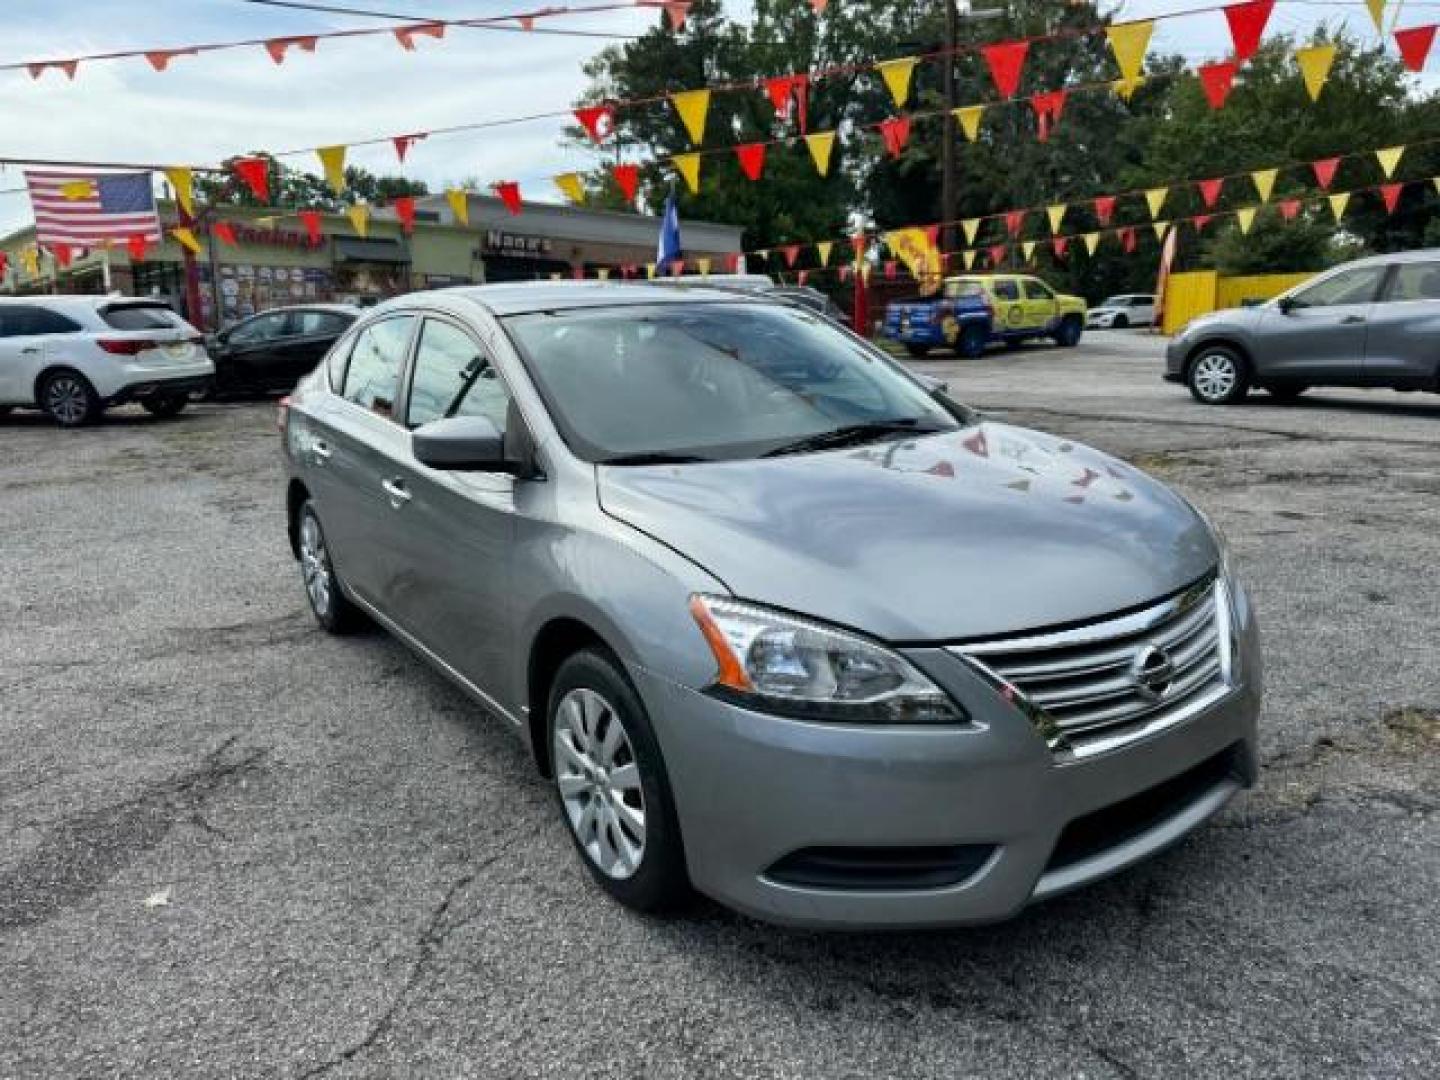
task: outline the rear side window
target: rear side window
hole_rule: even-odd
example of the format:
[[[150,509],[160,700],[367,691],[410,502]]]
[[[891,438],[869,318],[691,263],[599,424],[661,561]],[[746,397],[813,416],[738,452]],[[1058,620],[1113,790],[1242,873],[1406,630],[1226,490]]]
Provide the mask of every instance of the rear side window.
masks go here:
[[[0,305],[0,337],[33,336],[74,333],[83,329],[81,325],[66,316],[42,307],[23,305]]]
[[[238,324],[231,329],[228,335],[229,342],[233,344],[252,344],[277,339],[283,336],[286,316],[283,312],[258,316]]]
[[[992,289],[993,295],[1000,300],[1012,301],[1020,298],[1019,287],[1013,279],[1000,279],[993,282]]]
[[[1440,262],[1417,262],[1398,264],[1386,297],[1390,301],[1440,300]]]
[[[181,325],[179,317],[169,309],[160,305],[121,305],[104,309],[99,313],[107,325],[117,330],[138,331],[172,329]]]
[[[400,374],[416,317],[405,315],[381,320],[366,327],[356,336],[347,367],[342,396],[363,408],[392,419]]]
[[[307,336],[332,335],[339,336],[354,320],[338,313],[322,311],[306,310],[291,313],[291,321],[287,331],[289,334]]]

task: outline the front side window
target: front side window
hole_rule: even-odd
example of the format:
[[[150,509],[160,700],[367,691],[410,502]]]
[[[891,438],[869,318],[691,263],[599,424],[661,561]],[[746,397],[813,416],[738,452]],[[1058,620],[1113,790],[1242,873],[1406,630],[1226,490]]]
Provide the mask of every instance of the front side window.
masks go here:
[[[569,447],[583,459],[596,462],[664,456],[704,460],[745,458],[783,452],[804,452],[800,444],[824,439],[874,441],[895,433],[952,430],[957,419],[884,356],[812,313],[777,305],[694,303],[529,314],[509,317],[505,322]]]
[[[1367,266],[1343,270],[1313,285],[1301,289],[1291,295],[1292,300],[1300,307],[1318,307],[1369,303],[1374,301],[1385,272],[1384,266]]]
[[[68,317],[43,307],[22,305],[2,305],[0,309],[0,337],[37,336],[74,333],[82,329],[80,325]]]
[[[286,318],[285,313],[274,313],[255,317],[234,327],[228,336],[231,344],[256,344],[279,338],[283,335]]]
[[[480,345],[459,327],[439,319],[427,319],[423,324],[417,349],[408,407],[407,425],[413,428],[433,420],[454,415],[483,415],[489,417],[499,430],[505,430],[509,397]]]
[[[1025,279],[1024,284],[1025,298],[1036,300],[1052,300],[1054,296],[1053,292],[1042,282],[1032,279]]]
[[[1440,262],[1415,262],[1398,264],[1386,297],[1386,301],[1440,300]]]
[[[290,324],[287,330],[289,335],[306,336],[340,335],[352,321],[337,313],[313,310],[291,312]]]
[[[1021,297],[1017,283],[1010,279],[997,279],[992,286],[992,292],[996,298],[1005,301],[1015,301]]]
[[[350,355],[342,393],[344,398],[363,408],[388,418],[392,417],[401,371],[410,339],[415,317],[407,315],[383,319],[362,329],[356,337]]]

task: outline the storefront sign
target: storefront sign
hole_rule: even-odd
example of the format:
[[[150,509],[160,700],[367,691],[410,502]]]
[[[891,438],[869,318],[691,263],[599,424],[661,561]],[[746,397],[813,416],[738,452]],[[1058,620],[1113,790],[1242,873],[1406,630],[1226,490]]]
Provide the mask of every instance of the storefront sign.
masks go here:
[[[313,240],[306,232],[274,228],[263,229],[237,224],[233,227],[235,236],[240,245],[272,247],[291,249],[317,249],[324,246],[325,240],[323,236],[318,236]],[[208,226],[203,226],[202,231],[208,232]]]
[[[553,248],[553,241],[549,238],[509,233],[498,230],[488,230],[484,237],[484,250],[488,252],[518,255],[549,255]]]

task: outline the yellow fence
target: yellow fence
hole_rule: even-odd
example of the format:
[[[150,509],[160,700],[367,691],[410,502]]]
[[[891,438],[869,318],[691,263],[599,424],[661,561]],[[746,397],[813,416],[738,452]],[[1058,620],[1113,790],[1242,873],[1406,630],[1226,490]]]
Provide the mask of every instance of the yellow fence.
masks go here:
[[[1192,318],[1214,311],[1269,299],[1312,277],[1314,272],[1223,277],[1214,271],[1195,271],[1171,275],[1166,284],[1162,329],[1165,334],[1172,334]]]

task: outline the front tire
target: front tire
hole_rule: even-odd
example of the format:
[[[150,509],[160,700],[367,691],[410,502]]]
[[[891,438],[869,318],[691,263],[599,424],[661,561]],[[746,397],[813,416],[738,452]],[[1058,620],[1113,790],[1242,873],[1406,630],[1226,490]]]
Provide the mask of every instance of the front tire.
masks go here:
[[[960,333],[956,343],[955,349],[959,356],[969,359],[978,358],[983,354],[988,338],[986,330],[978,324],[971,323],[964,326]]]
[[[39,388],[38,401],[42,409],[62,428],[75,428],[93,422],[102,413],[102,406],[99,396],[86,378],[76,371],[62,370],[46,376]]]
[[[1249,386],[1248,365],[1237,351],[1227,346],[1211,345],[1200,348],[1191,360],[1187,373],[1187,383],[1195,399],[1208,405],[1226,405],[1238,403],[1246,396]]]
[[[619,664],[604,650],[584,649],[565,660],[556,675],[548,703],[548,729],[557,801],[573,842],[593,879],[618,902],[636,911],[655,913],[679,908],[691,895],[678,823],[664,763],[645,709]]]
[[[1054,336],[1054,340],[1058,346],[1068,348],[1076,347],[1080,341],[1083,329],[1080,319],[1074,315],[1064,317]]]
[[[184,410],[188,403],[188,395],[168,395],[170,396],[148,398],[141,401],[142,408],[153,416],[164,418],[174,417]]]
[[[319,519],[310,500],[301,505],[298,520],[298,552],[307,599],[313,615],[322,628],[331,634],[342,635],[357,629],[364,621],[361,612],[344,596]]]

